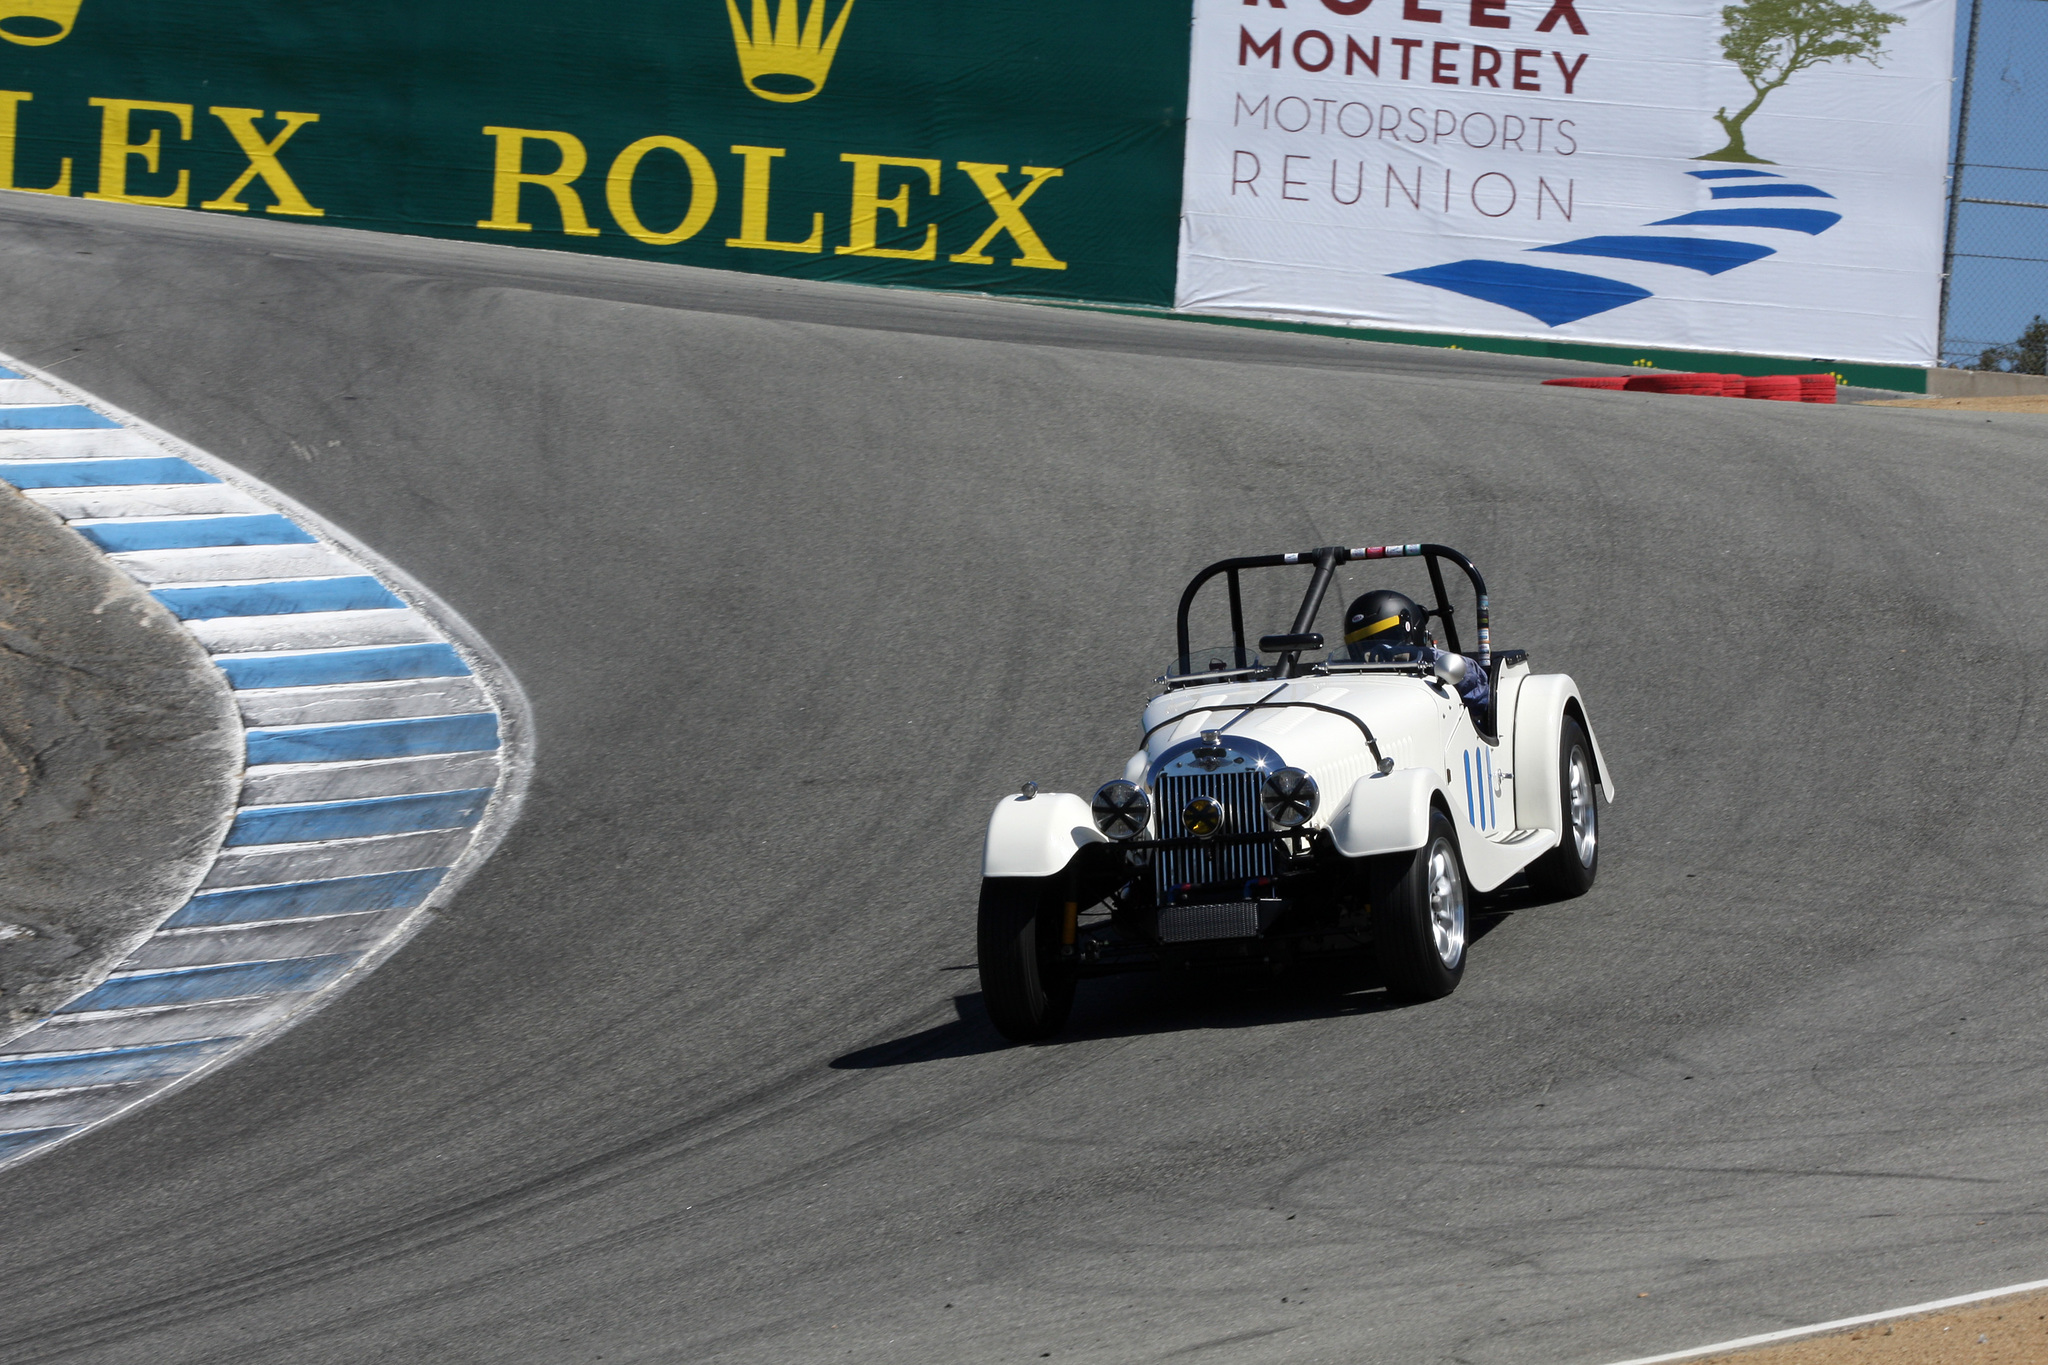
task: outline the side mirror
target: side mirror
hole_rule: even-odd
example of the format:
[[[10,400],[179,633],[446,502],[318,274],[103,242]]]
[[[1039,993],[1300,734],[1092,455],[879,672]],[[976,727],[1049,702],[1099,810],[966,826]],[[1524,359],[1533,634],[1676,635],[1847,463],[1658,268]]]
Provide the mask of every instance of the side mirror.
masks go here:
[[[1259,644],[1261,653],[1270,654],[1297,653],[1303,651],[1323,649],[1325,642],[1324,636],[1317,631],[1295,634],[1274,634],[1261,637]]]
[[[1454,653],[1444,652],[1439,654],[1434,665],[1435,674],[1442,681],[1454,687],[1460,686],[1468,677],[1471,665],[1464,655]]]

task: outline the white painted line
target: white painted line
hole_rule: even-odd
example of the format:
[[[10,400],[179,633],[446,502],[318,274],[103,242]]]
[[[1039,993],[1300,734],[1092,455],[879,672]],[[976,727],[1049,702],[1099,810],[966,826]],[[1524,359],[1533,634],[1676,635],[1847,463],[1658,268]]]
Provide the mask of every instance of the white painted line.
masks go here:
[[[120,964],[119,971],[151,971],[194,966],[218,966],[242,961],[291,959],[367,949],[409,911],[368,911],[355,914],[295,920],[280,924],[272,922],[212,927],[156,933]]]
[[[259,765],[245,770],[243,800],[255,804],[286,804],[490,787],[497,784],[499,762],[496,753],[483,753],[325,763]]]
[[[212,653],[266,652],[430,642],[436,642],[441,638],[425,618],[411,609],[370,610],[306,613],[272,616],[228,617],[186,622],[187,629]]]
[[[187,967],[220,966],[243,961],[275,961],[324,956],[373,946],[364,937],[378,938],[391,927],[390,920],[410,912],[385,910],[298,920],[282,925],[266,923],[212,927],[154,936],[122,965],[123,970],[156,971]]]
[[[0,404],[48,405],[66,403],[67,399],[55,389],[37,380],[25,379],[0,380]]]
[[[266,997],[70,1014],[54,1018],[40,1029],[41,1037],[63,1044],[63,1051],[82,1051],[101,1047],[185,1040],[203,1034],[253,1035],[304,1007],[304,995],[275,995]]]
[[[159,457],[183,452],[163,448],[133,429],[97,429],[78,431],[0,431],[0,462],[37,459],[73,460],[77,459]],[[0,361],[12,367],[12,361]]]
[[[1663,1365],[1829,1333],[1845,1329],[1914,1316],[1975,1303],[2048,1289],[2048,1280],[2038,1280],[1894,1309],[1722,1342],[1675,1352],[1609,1363],[1613,1365]]]
[[[246,581],[263,579],[341,576],[360,571],[360,567],[319,545],[292,545],[139,551],[111,554],[109,560],[145,586]]]
[[[492,709],[488,696],[474,677],[453,677],[236,691],[235,698],[246,726],[269,727],[481,712]],[[248,798],[252,803],[267,804],[269,799]],[[469,785],[493,785],[489,781]]]
[[[131,1096],[136,1086],[132,1084],[59,1092],[42,1092],[33,1097],[0,1103],[0,1131],[62,1126],[91,1121],[110,1108],[118,1105]]]
[[[261,846],[224,850],[200,886],[204,890],[293,883],[445,866],[470,838],[470,829],[383,836],[340,842]]]
[[[32,490],[26,490],[26,496],[66,520],[218,514],[260,514],[274,510],[228,484],[174,484],[168,485]]]

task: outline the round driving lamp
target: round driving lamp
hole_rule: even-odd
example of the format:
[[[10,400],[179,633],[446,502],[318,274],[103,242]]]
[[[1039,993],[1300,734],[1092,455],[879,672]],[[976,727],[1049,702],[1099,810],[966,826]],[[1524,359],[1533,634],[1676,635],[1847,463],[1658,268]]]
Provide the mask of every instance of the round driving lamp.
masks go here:
[[[1213,798],[1206,796],[1197,796],[1188,802],[1182,812],[1183,827],[1193,836],[1202,839],[1212,838],[1223,830],[1227,819],[1225,808]]]
[[[1150,821],[1150,802],[1142,787],[1127,780],[1117,779],[1104,784],[1095,794],[1091,803],[1092,815],[1097,828],[1112,841],[1127,841],[1142,835]]]
[[[1262,787],[1260,797],[1262,807],[1269,823],[1277,828],[1290,829],[1303,825],[1314,815],[1319,803],[1319,789],[1313,778],[1298,768],[1287,767],[1276,770],[1268,777]]]

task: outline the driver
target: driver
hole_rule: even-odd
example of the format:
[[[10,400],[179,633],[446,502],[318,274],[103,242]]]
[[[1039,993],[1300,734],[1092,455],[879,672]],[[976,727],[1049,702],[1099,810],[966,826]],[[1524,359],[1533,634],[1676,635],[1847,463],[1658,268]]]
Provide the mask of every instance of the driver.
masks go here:
[[[1367,592],[1353,601],[1346,613],[1344,639],[1352,661],[1435,663],[1449,653],[1436,647],[1426,629],[1427,614],[1416,602],[1399,592],[1381,589]],[[1472,656],[1464,656],[1468,665],[1466,677],[1457,687],[1462,700],[1470,709],[1483,710],[1491,699],[1486,672]]]

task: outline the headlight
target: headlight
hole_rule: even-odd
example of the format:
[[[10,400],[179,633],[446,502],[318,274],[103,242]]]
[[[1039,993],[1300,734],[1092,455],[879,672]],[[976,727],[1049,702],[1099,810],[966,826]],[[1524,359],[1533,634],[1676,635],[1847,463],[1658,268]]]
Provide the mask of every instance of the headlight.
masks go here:
[[[1182,823],[1189,833],[1198,838],[1205,839],[1212,838],[1223,830],[1227,822],[1227,812],[1219,802],[1209,796],[1197,796],[1188,802],[1182,813]]]
[[[1319,802],[1319,790],[1313,778],[1301,769],[1287,767],[1274,771],[1262,786],[1260,795],[1261,805],[1269,822],[1275,827],[1289,829],[1304,825],[1316,812]]]
[[[1104,784],[1095,794],[1091,804],[1094,821],[1098,829],[1111,840],[1124,841],[1140,837],[1150,822],[1150,802],[1142,788],[1128,780],[1118,779]]]

